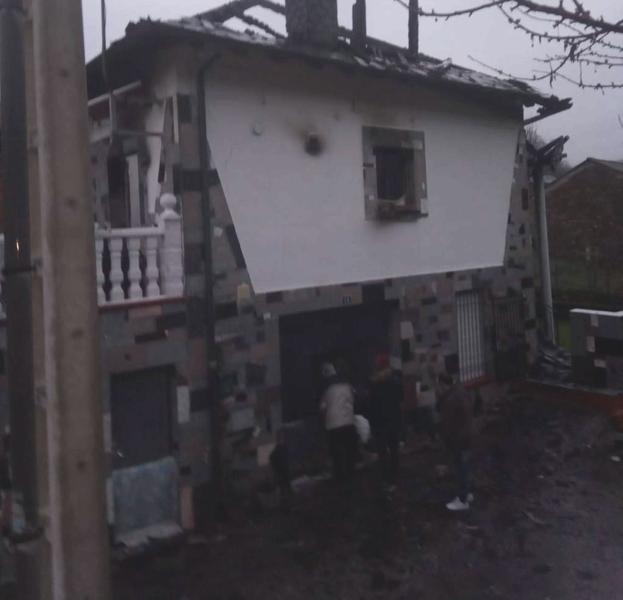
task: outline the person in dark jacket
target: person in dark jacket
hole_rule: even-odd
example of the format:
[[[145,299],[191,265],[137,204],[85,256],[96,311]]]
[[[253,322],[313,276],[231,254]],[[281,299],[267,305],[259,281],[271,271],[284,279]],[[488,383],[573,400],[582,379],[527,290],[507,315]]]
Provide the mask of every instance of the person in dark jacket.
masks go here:
[[[369,408],[371,429],[379,457],[382,473],[388,484],[395,485],[399,466],[399,448],[402,420],[402,409],[403,393],[400,379],[390,366],[389,357],[384,354],[379,354],[374,361],[374,368],[370,381],[370,401]]]
[[[474,498],[470,488],[468,464],[472,433],[473,409],[471,395],[459,384],[455,383],[452,377],[446,373],[441,373],[438,378],[438,408],[441,418],[441,434],[444,441],[451,454],[456,471],[458,483],[458,492],[457,497],[446,505],[449,511],[461,511],[468,510]]]
[[[275,481],[279,489],[281,505],[282,509],[287,510],[291,508],[293,494],[291,480],[290,457],[284,430],[279,430],[277,436],[277,442],[269,458]]]

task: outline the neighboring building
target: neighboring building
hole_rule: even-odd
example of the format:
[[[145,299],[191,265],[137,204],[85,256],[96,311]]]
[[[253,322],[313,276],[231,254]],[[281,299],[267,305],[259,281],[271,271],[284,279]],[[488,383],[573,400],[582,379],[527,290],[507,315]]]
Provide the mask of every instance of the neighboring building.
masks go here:
[[[623,311],[612,312],[595,310],[573,309],[570,313],[571,345],[572,363],[572,381],[582,387],[587,387],[593,390],[608,390],[613,405],[620,411],[620,394],[623,390]]]
[[[623,275],[621,271],[619,258],[623,252],[623,162],[602,160],[589,158],[547,186],[547,210],[554,303],[562,308],[573,308],[580,306],[595,308],[620,308],[623,294]]]
[[[354,34],[337,26],[336,0],[286,0],[286,9],[266,0],[237,1],[195,17],[169,22],[140,21],[105,53],[114,103],[103,82],[101,57],[88,66],[97,249],[107,450],[110,456],[110,521],[117,539],[140,528],[169,522],[189,528],[224,488],[244,489],[266,467],[277,429],[285,428],[298,466],[312,462],[323,442],[317,415],[319,366],[328,359],[348,365],[354,384],[365,384],[374,352],[387,351],[404,377],[407,400],[412,401],[419,381],[419,402],[432,402],[434,373],[444,368],[471,384],[518,372],[535,356],[538,329],[535,289],[539,282],[535,207],[523,134],[524,106],[536,106],[543,117],[569,105],[524,85],[491,77],[366,38],[361,18]],[[271,8],[271,27],[258,19]],[[237,31],[226,26],[242,22],[249,30]]]

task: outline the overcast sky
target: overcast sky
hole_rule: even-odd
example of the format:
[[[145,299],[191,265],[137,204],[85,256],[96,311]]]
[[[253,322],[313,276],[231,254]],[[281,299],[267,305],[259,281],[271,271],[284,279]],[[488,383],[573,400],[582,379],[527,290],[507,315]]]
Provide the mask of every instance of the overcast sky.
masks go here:
[[[443,59],[450,58],[456,63],[472,68],[483,69],[470,60],[471,56],[487,64],[494,65],[519,76],[530,75],[534,65],[534,58],[544,54],[544,48],[537,46],[533,48],[529,39],[523,34],[513,30],[495,10],[477,15],[440,22],[427,19],[421,21],[421,52]],[[623,91],[596,92],[580,90],[561,80],[551,89],[548,84],[539,83],[540,89],[564,97],[574,97],[574,107],[565,113],[544,120],[538,126],[539,131],[546,140],[565,133],[572,137],[566,148],[570,161],[574,164],[589,156],[611,159],[623,159],[623,129],[619,123],[619,114],[623,119]],[[126,25],[141,18],[168,19],[195,14],[223,4],[226,0],[107,0],[108,42],[123,36]],[[404,46],[407,42],[407,25],[406,10],[393,0],[368,0],[368,34]],[[100,51],[100,0],[83,0],[86,54],[90,59]],[[614,20],[623,19],[623,3],[619,0],[585,0],[586,7],[598,14],[603,14]],[[440,9],[468,5],[473,0],[423,0],[420,4]],[[350,12],[354,0],[338,0],[341,24],[350,27]]]

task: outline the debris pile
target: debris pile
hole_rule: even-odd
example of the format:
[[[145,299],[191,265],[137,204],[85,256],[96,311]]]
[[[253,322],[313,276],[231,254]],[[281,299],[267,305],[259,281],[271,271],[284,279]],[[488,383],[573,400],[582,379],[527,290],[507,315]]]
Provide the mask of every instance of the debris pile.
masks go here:
[[[548,342],[543,342],[540,346],[537,358],[532,373],[532,378],[540,380],[566,384],[572,382],[571,361],[571,354],[563,348]]]

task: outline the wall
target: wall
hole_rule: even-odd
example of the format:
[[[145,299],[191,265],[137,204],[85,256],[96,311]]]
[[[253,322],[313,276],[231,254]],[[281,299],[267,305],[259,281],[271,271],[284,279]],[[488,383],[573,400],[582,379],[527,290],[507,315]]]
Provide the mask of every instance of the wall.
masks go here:
[[[143,82],[150,102],[146,108],[144,125],[146,130],[162,132],[162,138],[148,138],[143,184],[147,192],[150,211],[160,209],[155,197],[163,193],[174,193],[179,201],[183,227],[185,293],[183,298],[173,302],[150,302],[137,306],[110,308],[101,312],[102,366],[102,381],[105,410],[104,418],[109,452],[112,444],[109,408],[111,376],[156,367],[171,367],[175,374],[173,455],[177,463],[181,522],[186,529],[198,524],[194,517],[206,515],[208,506],[204,501],[211,477],[210,431],[211,427],[206,346],[205,273],[201,199],[199,188],[198,138],[196,125],[197,107],[196,99],[185,93],[189,87],[194,90],[192,83],[185,87],[178,79],[178,68],[185,62],[174,52],[157,57],[153,80]],[[93,177],[104,191],[106,176],[105,145],[100,144],[93,147]],[[103,192],[102,201],[107,201]]]
[[[209,465],[206,461],[205,435],[201,428],[202,422],[192,418],[192,399],[189,387],[189,363],[187,349],[187,319],[185,301],[181,301],[130,307],[120,307],[100,311],[102,396],[104,409],[105,448],[109,465],[109,477],[112,476],[114,444],[110,411],[111,399],[111,379],[113,375],[155,368],[171,368],[174,375],[174,391],[172,401],[172,441],[171,454],[177,461],[179,467],[180,507],[180,521],[188,526],[193,521],[192,498],[192,487],[209,479]],[[112,482],[109,478],[108,491],[109,523],[114,526],[115,521]],[[201,442],[197,442],[197,428],[201,433]],[[149,490],[145,490],[145,498],[149,496]]]
[[[512,169],[520,122],[489,107],[480,108],[472,103],[457,104],[440,95],[414,91],[404,86],[375,80],[375,85],[304,66],[278,68],[248,59],[246,68],[228,59],[209,75],[206,86],[208,133],[215,166],[218,170],[254,288],[257,293],[494,266],[503,264]],[[365,219],[362,167],[362,127],[366,125],[421,130],[425,133],[429,214],[416,222],[383,224]],[[323,138],[326,150],[316,158],[303,151],[304,133],[312,130]]]
[[[554,297],[555,303],[606,308],[610,306],[616,307],[617,301],[623,291],[623,284],[618,257],[623,253],[623,205],[621,201],[623,193],[623,174],[600,164],[590,161],[569,178],[551,187],[547,192],[548,223]]]
[[[576,384],[595,388],[617,390],[623,390],[623,311],[615,312],[575,309],[570,311],[571,333],[572,371],[573,380]]]

